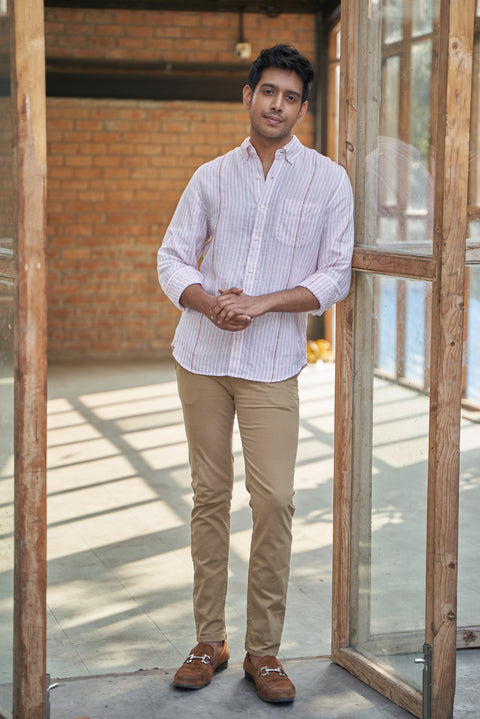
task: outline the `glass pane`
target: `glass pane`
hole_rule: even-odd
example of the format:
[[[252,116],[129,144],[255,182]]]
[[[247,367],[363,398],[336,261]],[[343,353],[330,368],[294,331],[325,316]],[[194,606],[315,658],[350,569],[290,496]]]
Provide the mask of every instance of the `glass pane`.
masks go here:
[[[327,132],[326,155],[335,161],[338,161],[339,114],[340,69],[340,21],[330,30],[329,40],[328,83],[328,97]]]
[[[427,310],[431,289],[430,283],[420,281],[412,282],[391,277],[378,277],[376,281],[376,293],[377,303],[382,312],[381,317],[376,317],[375,335],[376,349],[376,371],[387,377],[410,384],[422,390],[427,383],[427,379],[425,355]]]
[[[480,323],[480,265],[476,264],[466,268],[466,339],[464,347],[465,378],[464,395],[466,402],[462,412],[460,457],[459,562],[458,595],[458,627],[478,627],[480,623],[478,600],[480,592],[480,580],[478,570],[478,550],[479,540],[478,521],[480,502],[480,336],[478,330]],[[469,206],[470,231],[467,243],[467,260],[479,263],[480,257],[480,35],[476,32],[474,48],[470,147]],[[480,17],[480,0],[478,0],[476,14]],[[469,642],[466,636],[466,647]]]
[[[357,273],[355,295],[357,324],[355,329],[354,406],[352,545],[351,647],[417,689],[422,689],[422,673],[413,660],[422,654],[425,631],[426,512],[427,502],[429,399],[425,386],[425,368],[430,364],[425,355],[425,313],[418,310],[428,304],[430,288],[429,283]]]
[[[0,716],[3,716],[2,707],[6,709],[12,705],[12,680],[13,660],[12,656],[13,632],[13,510],[14,503],[13,458],[13,294],[14,290],[13,281],[0,277],[0,455]]]
[[[13,301],[14,296],[13,261],[14,195],[13,180],[13,135],[9,75],[9,33],[6,3],[0,0],[0,716],[7,716],[12,706],[12,689],[13,667],[12,649],[13,641],[13,499],[14,491],[13,468],[13,388]]]
[[[476,32],[474,40],[473,69],[472,76],[472,91],[470,135],[468,206],[469,233],[467,239],[467,260],[480,261],[480,33]]]
[[[376,364],[377,370],[388,376],[394,377],[396,374],[396,344],[397,336],[396,329],[397,303],[397,280],[389,277],[377,278],[376,286],[377,300],[378,306],[382,308],[382,317],[375,316],[376,320],[376,342],[377,346],[376,359]]]
[[[430,297],[431,287],[429,283],[417,281],[405,283],[406,287],[405,326],[405,349],[403,373],[405,379],[411,384],[424,390],[426,382],[425,350],[426,344],[426,313],[427,303]]]
[[[412,3],[413,17],[413,25],[412,29],[413,35],[419,35],[431,32],[433,28],[432,3],[427,0],[417,0]]]
[[[466,334],[467,340],[464,347],[465,359],[465,391],[464,393],[466,400],[477,405],[480,413],[480,334],[478,330],[480,326],[480,266],[469,266],[467,270],[466,295]]]
[[[433,153],[431,141],[434,136],[432,98],[432,59],[436,53],[437,35],[433,34],[435,21],[438,17],[440,0],[421,0],[415,3],[398,0],[364,0],[360,26],[360,47],[369,47],[360,70],[360,81],[366,83],[359,91],[359,127],[357,145],[360,149],[357,167],[357,244],[393,252],[427,255],[432,253],[433,229]],[[366,147],[365,156],[361,155],[362,147]]]
[[[480,505],[480,340],[478,329],[480,322],[480,266],[467,267],[466,327],[465,356],[465,401],[462,408],[460,455],[460,498],[459,531],[458,627],[480,627],[480,610],[478,599],[480,592],[480,576],[478,570],[478,549],[480,537],[478,521]]]
[[[384,43],[390,43],[401,40],[403,32],[403,10],[404,0],[384,0],[383,4],[384,36]]]

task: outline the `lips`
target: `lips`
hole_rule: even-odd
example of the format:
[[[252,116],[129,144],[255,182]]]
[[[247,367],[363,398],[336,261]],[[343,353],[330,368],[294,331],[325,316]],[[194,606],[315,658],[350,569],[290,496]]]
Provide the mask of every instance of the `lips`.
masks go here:
[[[266,120],[272,123],[273,124],[278,124],[284,121],[282,118],[277,115],[274,115],[270,114],[264,116]]]

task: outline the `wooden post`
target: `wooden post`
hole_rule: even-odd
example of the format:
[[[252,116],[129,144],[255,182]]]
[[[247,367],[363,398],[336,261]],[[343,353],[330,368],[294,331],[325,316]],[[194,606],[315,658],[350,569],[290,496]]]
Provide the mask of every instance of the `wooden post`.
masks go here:
[[[386,253],[359,246],[354,249],[353,268],[369,273],[427,280],[433,288],[426,305],[430,313],[425,332],[431,343],[431,359],[426,368],[426,382],[430,381],[430,437],[428,483],[427,573],[426,590],[426,642],[433,646],[433,680],[432,719],[452,719],[455,682],[455,651],[460,413],[462,373],[462,352],[470,108],[475,0],[440,0],[439,38],[435,43],[432,79],[432,118],[435,179],[434,254],[430,257]],[[358,653],[350,646],[349,615],[349,590],[352,586],[351,564],[355,557],[355,528],[349,512],[353,509],[351,479],[353,326],[356,322],[352,295],[339,306],[337,332],[334,510],[332,656],[335,661],[415,715],[422,716],[422,694],[385,672],[381,666]],[[342,4],[342,35],[340,129],[340,162],[347,167],[353,185],[356,165],[362,172],[365,149],[357,145],[356,128],[363,143],[362,109],[357,107],[357,85],[363,62],[358,63],[359,5],[355,0],[345,0]],[[364,194],[359,186],[357,212],[363,224],[367,214]],[[365,101],[365,93],[359,90],[359,102]]]
[[[15,535],[13,719],[45,719],[46,713],[46,395],[47,382],[46,351],[46,163],[44,23],[42,0],[13,0],[11,8],[13,61],[12,66],[12,95],[16,113],[17,224],[16,265],[15,365]]]
[[[353,287],[348,297],[336,307],[336,355],[335,378],[336,384],[335,399],[334,504],[332,592],[332,657],[339,663],[338,654],[342,647],[348,646],[349,640],[350,513],[351,501],[351,454],[352,432],[351,416],[353,400],[352,396],[353,292]],[[357,75],[356,71],[358,40],[358,1],[350,0],[342,3],[341,18],[341,51],[339,133],[339,163],[345,167],[353,187],[355,187],[357,105]]]
[[[450,719],[453,715],[453,690],[455,682],[457,549],[460,426],[466,233],[469,141],[475,0],[442,0],[440,22],[438,112],[437,119],[434,236],[434,258],[437,270],[432,293],[432,328],[430,438],[427,537],[426,641],[433,646],[433,682],[432,715],[433,719]]]

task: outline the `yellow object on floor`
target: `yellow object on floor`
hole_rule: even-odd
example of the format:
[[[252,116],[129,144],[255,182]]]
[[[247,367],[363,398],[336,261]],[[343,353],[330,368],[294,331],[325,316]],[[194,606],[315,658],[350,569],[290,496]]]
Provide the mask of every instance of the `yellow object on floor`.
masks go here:
[[[314,364],[320,360],[324,362],[333,362],[335,358],[334,352],[333,352],[329,341],[322,339],[316,340],[307,340],[307,362],[310,364]]]

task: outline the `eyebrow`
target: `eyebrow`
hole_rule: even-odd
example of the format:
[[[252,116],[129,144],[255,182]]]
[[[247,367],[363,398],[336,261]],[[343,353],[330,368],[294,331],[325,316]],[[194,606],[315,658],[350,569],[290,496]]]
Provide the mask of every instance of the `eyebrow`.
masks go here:
[[[279,87],[272,83],[269,83],[265,82],[261,84],[261,88],[265,87],[269,87],[275,89],[279,89],[277,88]],[[290,94],[294,95],[299,98],[301,97],[301,93],[298,92],[294,90],[286,90],[286,94]]]

